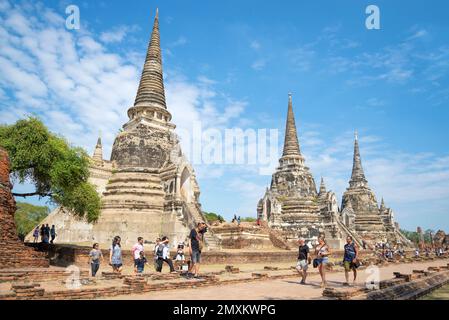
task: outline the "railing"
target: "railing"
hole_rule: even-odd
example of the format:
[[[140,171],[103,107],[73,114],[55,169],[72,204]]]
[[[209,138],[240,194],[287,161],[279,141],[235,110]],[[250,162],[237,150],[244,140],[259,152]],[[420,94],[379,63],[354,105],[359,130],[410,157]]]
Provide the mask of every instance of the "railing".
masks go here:
[[[342,230],[348,234],[346,235],[350,235],[355,242],[360,246],[362,246],[363,245],[363,241],[353,232],[346,227],[343,222],[341,222],[337,217],[336,219],[337,223]]]

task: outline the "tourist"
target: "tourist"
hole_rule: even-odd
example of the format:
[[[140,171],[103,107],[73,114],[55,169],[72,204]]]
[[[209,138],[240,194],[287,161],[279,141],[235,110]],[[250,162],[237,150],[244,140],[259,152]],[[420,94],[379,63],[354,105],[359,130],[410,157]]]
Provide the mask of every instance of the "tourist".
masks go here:
[[[137,275],[141,275],[144,271],[145,264],[148,265],[146,257],[144,255],[144,251],[139,251],[139,256],[136,260],[135,258],[135,272]]]
[[[205,223],[199,221],[196,228],[192,229],[189,236],[189,251],[191,259],[190,273],[196,278],[198,278],[199,271],[201,258],[201,253],[203,246],[203,235],[204,235],[201,231],[206,227]]]
[[[238,225],[239,227],[241,222],[241,218],[239,215],[237,221]]]
[[[343,263],[345,272],[345,276],[346,282],[342,285],[347,286],[349,286],[349,271],[352,270],[354,275],[353,282],[354,285],[357,277],[358,259],[358,252],[359,252],[357,244],[354,242],[352,237],[351,236],[347,236],[346,241],[347,242],[344,246],[344,252]]]
[[[175,269],[174,268],[173,263],[169,256],[169,244],[168,246],[169,241],[168,237],[164,236],[161,240],[161,242],[156,252],[158,259],[158,267],[157,272],[162,272],[163,261],[164,262],[165,262],[169,265],[171,274],[172,273],[176,273]]]
[[[50,230],[51,239],[50,243],[52,243],[52,245],[54,241],[56,236],[55,225],[52,225],[51,229]]]
[[[48,244],[49,242],[49,231],[47,231],[47,226],[49,225],[42,225],[41,230],[41,242],[44,243]]]
[[[50,228],[48,224],[46,224],[45,227],[45,233],[48,240],[49,242],[50,236]]]
[[[323,236],[318,239],[318,244],[315,249],[315,253],[316,257],[314,262],[314,266],[318,267],[319,272],[322,280],[321,287],[324,287],[323,288],[327,285],[326,281],[325,272],[325,267],[328,262],[328,256],[330,255],[330,251],[328,246],[325,241],[324,237]]]
[[[362,247],[365,251],[367,246],[366,243],[366,242],[363,238],[362,240]]]
[[[157,272],[158,266],[158,261],[157,250],[160,244],[161,240],[161,238],[157,238],[155,242],[155,246],[153,251],[154,253],[154,258],[153,260],[154,268]]]
[[[44,243],[45,233],[45,225],[43,225],[45,224],[41,225],[40,230],[41,242]]]
[[[256,225],[259,226],[261,225],[260,217],[258,217],[256,221]]]
[[[132,254],[135,271],[136,273],[137,271],[137,260],[140,259],[140,252],[144,251],[143,243],[144,243],[143,237],[138,237],[137,242],[132,248],[131,252]]]
[[[415,258],[418,258],[420,254],[419,251],[419,250],[417,247],[415,250]]]
[[[306,284],[307,272],[309,262],[308,260],[309,248],[305,243],[305,239],[301,237],[298,241],[299,247],[299,252],[298,259],[296,267],[296,269],[301,276],[301,284]]]
[[[110,249],[110,253],[109,262],[113,269],[114,274],[115,273],[121,273],[123,264],[122,259],[122,253],[121,246],[120,241],[121,243],[121,239],[119,236],[115,236],[113,240],[112,245]]]
[[[181,264],[184,264],[185,260],[184,249],[184,243],[179,243],[177,249],[177,253],[175,257],[175,261],[176,261]]]
[[[33,232],[33,243],[37,243],[39,239],[40,230],[39,225],[37,226],[36,227]]]
[[[91,271],[92,277],[95,277],[97,272],[98,272],[100,265],[100,258],[102,263],[104,259],[102,253],[103,252],[99,249],[99,245],[100,244],[96,243],[93,245],[93,249],[90,251],[89,256],[89,262],[88,262],[91,266]]]

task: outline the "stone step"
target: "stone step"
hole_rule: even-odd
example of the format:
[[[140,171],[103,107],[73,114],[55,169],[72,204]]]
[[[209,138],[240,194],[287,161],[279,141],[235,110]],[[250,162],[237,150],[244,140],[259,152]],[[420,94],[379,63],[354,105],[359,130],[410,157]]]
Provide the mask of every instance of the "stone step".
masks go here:
[[[120,187],[128,187],[145,189],[150,188],[160,188],[161,190],[162,186],[161,183],[157,183],[146,181],[142,181],[138,182],[134,181],[128,181],[127,183],[121,182],[114,182],[110,181],[106,186],[106,189],[110,189]]]
[[[155,176],[143,176],[139,175],[133,176],[123,176],[113,175],[109,181],[109,183],[121,183],[126,184],[135,182],[138,183],[152,183],[159,184],[161,183],[161,179],[159,177]]]
[[[110,199],[103,202],[102,207],[102,211],[113,211],[117,210],[125,212],[143,212],[147,211],[150,212],[159,211],[163,211],[163,204],[158,205],[156,204],[151,204],[150,202],[144,203],[134,203],[119,201],[114,201]]]
[[[161,189],[136,189],[128,188],[124,187],[124,188],[111,189],[107,189],[104,193],[104,196],[116,195],[133,196],[137,198],[143,197],[154,196],[159,196],[164,197],[165,195],[164,191]]]

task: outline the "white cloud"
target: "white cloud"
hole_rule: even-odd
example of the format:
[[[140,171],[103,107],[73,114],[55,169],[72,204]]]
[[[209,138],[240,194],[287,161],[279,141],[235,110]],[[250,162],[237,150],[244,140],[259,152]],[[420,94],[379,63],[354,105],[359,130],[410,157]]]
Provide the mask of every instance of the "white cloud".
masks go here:
[[[100,38],[101,41],[108,44],[109,43],[117,43],[122,42],[122,41],[128,34],[137,30],[138,30],[138,27],[134,25],[130,26],[123,25],[121,26],[116,27],[109,31],[101,33]]]
[[[257,71],[263,70],[266,65],[266,60],[264,59],[259,59],[255,61],[254,61],[251,66],[251,68]]]
[[[188,43],[188,41],[186,37],[182,36],[180,36],[177,40],[169,44],[169,47],[175,47],[182,46]]]
[[[292,66],[301,71],[308,71],[313,64],[316,53],[314,49],[312,44],[305,44],[307,45],[298,46],[294,48],[287,51],[287,56],[291,62]]]
[[[261,48],[261,44],[256,40],[252,40],[254,41],[251,41],[250,46],[250,48],[257,51],[258,50]]]
[[[421,38],[428,36],[428,32],[424,29],[419,29],[421,30],[418,30],[411,36],[407,38],[408,41],[416,39]]]

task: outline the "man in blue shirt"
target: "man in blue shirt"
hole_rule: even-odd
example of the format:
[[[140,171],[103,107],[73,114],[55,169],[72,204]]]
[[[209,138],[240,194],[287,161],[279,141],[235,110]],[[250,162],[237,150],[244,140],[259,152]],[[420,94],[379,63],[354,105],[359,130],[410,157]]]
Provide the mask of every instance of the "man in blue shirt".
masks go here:
[[[353,283],[355,283],[357,275],[357,271],[358,263],[357,261],[358,257],[358,247],[351,236],[348,236],[346,239],[347,242],[344,247],[344,254],[343,263],[345,271],[345,275],[346,281],[343,285],[345,286],[349,286],[349,270],[353,270],[354,277],[353,279]]]

